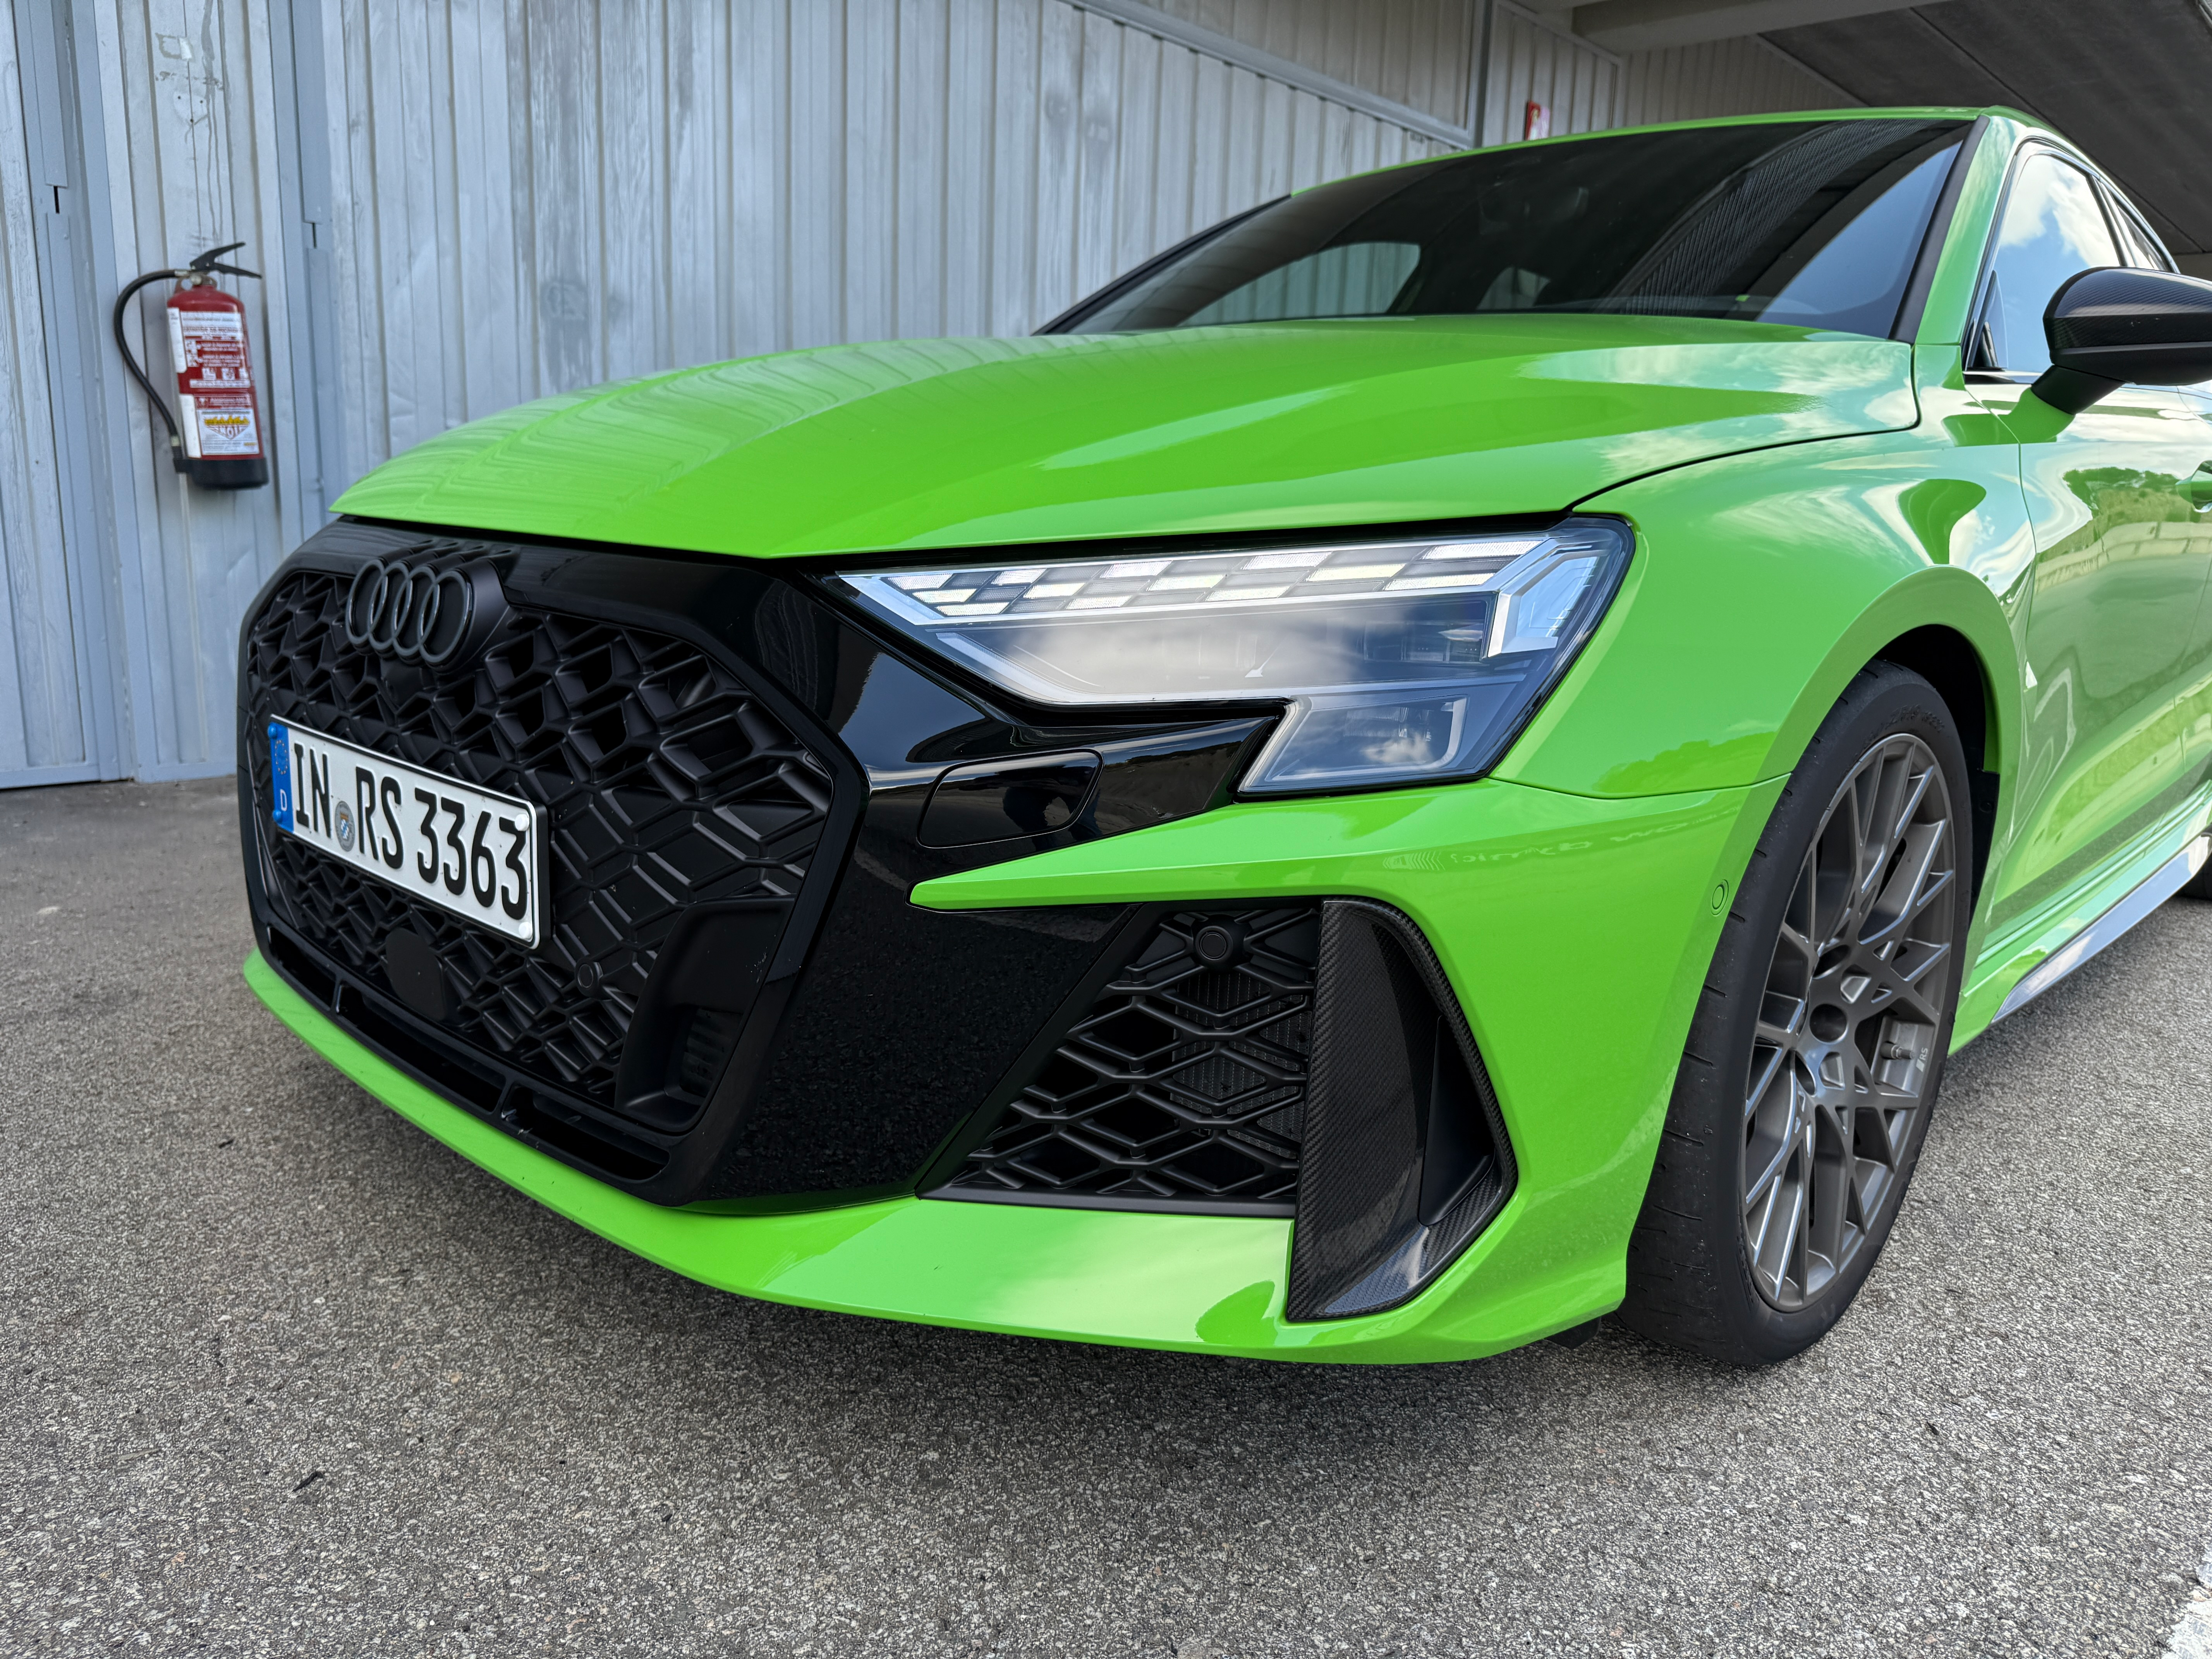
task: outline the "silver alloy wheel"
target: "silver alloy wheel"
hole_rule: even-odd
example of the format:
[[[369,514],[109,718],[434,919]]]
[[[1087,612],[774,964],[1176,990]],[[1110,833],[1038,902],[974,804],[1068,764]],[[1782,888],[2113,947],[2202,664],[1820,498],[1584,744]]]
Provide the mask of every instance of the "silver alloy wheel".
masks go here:
[[[1887,737],[1861,758],[1830,804],[1797,875],[1767,972],[1744,1095],[1741,1199],[1745,1248],[1761,1294],[1778,1309],[1792,1312],[1816,1302],[1864,1246],[1899,1198],[1899,1167],[1923,1110],[1954,977],[1954,906],[1960,902],[1954,812],[1945,775],[1931,748],[1914,735]]]

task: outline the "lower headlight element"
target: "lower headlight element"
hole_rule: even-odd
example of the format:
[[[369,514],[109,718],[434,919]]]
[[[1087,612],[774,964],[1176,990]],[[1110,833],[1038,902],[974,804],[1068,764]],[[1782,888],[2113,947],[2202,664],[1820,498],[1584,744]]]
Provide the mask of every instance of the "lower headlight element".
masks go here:
[[[1302,793],[1474,776],[1491,766],[1570,665],[1617,591],[1632,539],[1619,520],[1571,517],[1543,530],[1250,551],[842,574],[842,581],[874,615],[1018,697],[1052,707],[1102,707],[1279,701],[1285,716],[1239,787],[1244,794]]]

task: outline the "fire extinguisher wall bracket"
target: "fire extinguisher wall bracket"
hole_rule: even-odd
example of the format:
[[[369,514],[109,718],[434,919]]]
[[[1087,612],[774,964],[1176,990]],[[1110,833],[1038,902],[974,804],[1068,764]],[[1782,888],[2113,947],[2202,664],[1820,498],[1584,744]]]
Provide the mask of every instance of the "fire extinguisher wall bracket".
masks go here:
[[[145,272],[124,288],[112,315],[114,337],[125,364],[167,428],[173,467],[204,489],[258,489],[270,481],[266,457],[261,442],[243,304],[213,285],[214,272],[258,279],[258,273],[220,262],[220,256],[244,245],[237,242],[206,251],[182,268]],[[165,305],[183,425],[171,413],[161,393],[132,353],[124,327],[126,306],[141,288],[165,279],[179,284]]]

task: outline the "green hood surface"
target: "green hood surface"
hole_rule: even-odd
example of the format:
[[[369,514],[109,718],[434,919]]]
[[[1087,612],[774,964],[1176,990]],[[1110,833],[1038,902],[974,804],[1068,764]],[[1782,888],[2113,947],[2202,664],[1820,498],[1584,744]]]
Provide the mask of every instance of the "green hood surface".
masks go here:
[[[336,504],[342,513],[402,521],[762,557],[1393,522],[1552,511],[1636,476],[1746,449],[1913,425],[1910,348],[1902,343],[1757,324],[1618,315],[1367,319],[1226,326],[1156,333],[896,342],[787,353],[623,382],[527,404],[428,441],[358,481]]]

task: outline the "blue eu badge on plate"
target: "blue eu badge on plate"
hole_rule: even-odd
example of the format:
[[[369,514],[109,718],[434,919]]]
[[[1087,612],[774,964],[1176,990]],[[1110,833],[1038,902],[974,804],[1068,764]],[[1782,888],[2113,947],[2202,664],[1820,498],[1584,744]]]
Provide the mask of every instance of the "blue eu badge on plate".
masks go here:
[[[288,729],[282,724],[272,722],[268,729],[271,749],[271,765],[273,799],[272,815],[276,823],[287,832],[294,832],[294,805],[289,736]]]

